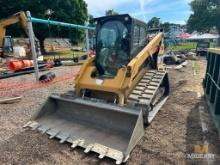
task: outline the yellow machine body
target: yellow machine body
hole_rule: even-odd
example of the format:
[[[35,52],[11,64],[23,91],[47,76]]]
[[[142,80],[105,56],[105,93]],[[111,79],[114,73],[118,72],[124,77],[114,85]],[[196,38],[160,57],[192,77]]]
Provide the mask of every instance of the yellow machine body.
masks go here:
[[[22,11],[21,11],[17,13],[12,15],[7,18],[0,20],[0,48],[3,49],[4,45],[4,41],[6,33],[6,30],[8,26],[18,23],[20,23],[26,34],[28,35],[28,31],[27,18],[24,12]],[[11,41],[10,40],[11,44],[11,50],[13,50],[13,42]],[[12,38],[7,36],[7,38],[11,40],[11,39]],[[2,53],[4,53],[3,51],[2,49]]]
[[[94,57],[87,59],[81,68],[79,73],[75,80],[76,93],[78,97],[79,95],[80,97],[80,92],[84,89],[88,89],[92,90],[108,92],[117,94],[119,98],[119,101],[120,105],[123,105],[129,93],[134,87],[141,78],[146,71],[140,71],[139,69],[145,60],[154,54],[159,48],[159,54],[163,54],[163,50],[164,51],[162,42],[163,40],[163,33],[159,33],[156,37],[154,37],[146,47],[134,58],[130,61],[128,65],[121,68],[119,70],[116,76],[112,79],[104,79],[94,78],[91,76],[92,74],[96,69],[94,62],[95,57]],[[159,69],[163,69],[163,66],[162,61],[158,64],[159,68]],[[129,69],[129,76],[127,76],[128,72]]]

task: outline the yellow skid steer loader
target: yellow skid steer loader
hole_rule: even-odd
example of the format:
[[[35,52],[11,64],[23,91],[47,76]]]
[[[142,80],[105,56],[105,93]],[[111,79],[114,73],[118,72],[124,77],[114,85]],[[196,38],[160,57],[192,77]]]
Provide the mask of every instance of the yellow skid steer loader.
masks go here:
[[[161,59],[163,52],[163,33],[157,34],[153,39],[149,40],[147,36],[147,25],[140,21],[131,17],[127,14],[122,15],[108,16],[95,19],[96,25],[96,56],[88,59],[84,62],[78,75],[75,80],[75,90],[64,94],[52,94],[40,110],[25,126],[35,129],[47,134],[52,138],[59,138],[61,143],[66,142],[72,143],[71,148],[79,146],[85,148],[85,153],[92,151],[99,154],[99,158],[108,157],[116,160],[116,164],[120,164],[128,159],[130,153],[135,146],[144,134],[144,126],[149,124],[153,119],[158,111],[168,98],[169,90],[169,85],[168,76]]]

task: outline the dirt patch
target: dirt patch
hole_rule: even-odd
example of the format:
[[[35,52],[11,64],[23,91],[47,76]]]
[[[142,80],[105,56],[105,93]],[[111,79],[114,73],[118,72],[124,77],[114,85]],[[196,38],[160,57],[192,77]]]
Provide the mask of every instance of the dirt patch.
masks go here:
[[[135,164],[206,164],[206,161],[200,160],[195,161],[187,159],[186,155],[193,152],[194,145],[203,143],[203,134],[200,123],[198,105],[204,105],[206,110],[206,120],[208,124],[209,132],[207,135],[210,140],[210,152],[215,153],[217,158],[214,164],[219,162],[219,141],[217,131],[214,126],[203,98],[198,98],[198,92],[202,92],[202,79],[204,75],[205,61],[203,60],[198,63],[200,67],[198,75],[193,75],[192,66],[191,61],[187,66],[179,71],[175,70],[169,70],[169,76],[171,89],[171,93],[167,102],[155,118],[151,125],[145,129],[145,135],[134,149],[127,163],[128,165]],[[58,140],[49,140],[48,136],[39,134],[34,131],[22,129],[22,125],[31,117],[44,102],[49,95],[54,92],[64,92],[72,89],[73,84],[72,80],[68,80],[47,86],[49,87],[29,91],[25,93],[21,102],[9,105],[0,105],[0,162],[2,164],[95,164],[115,164],[113,160],[105,158],[101,160],[98,159],[98,155],[94,153],[85,154],[81,148],[71,149],[69,144],[60,144]],[[55,70],[58,74],[68,70],[76,69],[72,67],[66,67]],[[16,77],[16,80],[27,80],[31,75]]]

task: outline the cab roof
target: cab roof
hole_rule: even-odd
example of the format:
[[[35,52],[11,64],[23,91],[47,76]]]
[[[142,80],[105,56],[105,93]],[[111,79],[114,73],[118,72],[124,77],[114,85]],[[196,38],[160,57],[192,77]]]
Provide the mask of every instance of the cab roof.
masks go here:
[[[133,23],[137,22],[143,24],[147,26],[147,24],[146,23],[142,21],[132,17],[128,14],[120,14],[116,15],[104,16],[96,18],[93,20],[100,22],[101,21],[105,22],[106,20],[113,19],[114,20],[118,18],[120,20],[121,19],[125,19],[123,18],[128,17],[130,21],[135,22]]]

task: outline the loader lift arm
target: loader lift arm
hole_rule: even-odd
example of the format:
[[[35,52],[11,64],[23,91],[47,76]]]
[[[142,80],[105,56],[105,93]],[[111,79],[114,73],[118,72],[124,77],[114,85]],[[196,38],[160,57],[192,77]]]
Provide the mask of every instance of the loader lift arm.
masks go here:
[[[146,60],[148,58],[154,54],[157,53],[159,53],[155,55],[162,54],[163,54],[163,45],[161,44],[163,41],[163,33],[159,33],[158,35],[154,37],[144,49],[129,63],[127,67],[131,70],[131,78],[129,87],[130,87],[132,83],[132,79],[138,74],[139,69],[143,64]],[[158,69],[157,67],[154,69]]]

